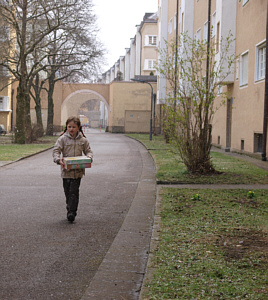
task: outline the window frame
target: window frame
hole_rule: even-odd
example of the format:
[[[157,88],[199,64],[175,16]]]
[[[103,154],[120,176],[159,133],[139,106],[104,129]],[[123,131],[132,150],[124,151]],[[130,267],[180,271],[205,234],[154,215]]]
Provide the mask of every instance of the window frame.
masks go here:
[[[208,19],[204,24],[204,25],[203,40],[206,41],[208,40]]]
[[[175,14],[174,19],[174,24],[173,25],[175,31],[177,27],[177,14]]]
[[[184,31],[184,12],[182,12],[181,17],[181,23],[180,30],[182,34]]]
[[[0,96],[0,103],[1,101],[0,110],[2,113],[3,111],[5,112],[10,111],[9,106],[9,97],[7,96]]]
[[[199,41],[200,43],[201,39],[201,28],[198,28],[197,32],[196,30],[196,41],[198,42]]]
[[[265,79],[266,58],[266,50],[267,52],[266,45],[266,40],[263,40],[263,41],[257,44],[256,46],[256,50],[255,69],[255,81],[261,81]],[[265,48],[265,53],[260,53],[261,50],[264,50]],[[260,59],[262,56],[262,61],[260,61]],[[262,69],[261,67],[261,63],[263,67]],[[262,74],[260,73],[261,71],[262,73]]]
[[[171,18],[169,22],[169,30],[168,28],[169,34],[172,34],[173,30],[173,19]]]
[[[153,47],[157,46],[157,37],[159,36],[155,35],[145,35],[145,41],[144,45],[147,46],[155,46]],[[151,38],[152,42],[151,44],[150,40]],[[155,39],[155,44],[153,43],[154,41]]]
[[[5,104],[4,106],[5,103],[4,102],[4,97],[0,96],[0,111],[3,111],[4,109]]]
[[[145,59],[144,62],[144,70],[152,71],[153,69],[155,72],[156,68],[156,59]]]
[[[212,15],[212,23],[211,21],[212,25],[212,38],[214,38],[216,34],[216,10]]]
[[[240,87],[243,87],[248,85],[248,79],[249,71],[248,73],[249,61],[249,50],[248,50],[244,52],[243,52],[240,57]],[[243,75],[244,73],[244,66],[245,68],[244,64],[246,55],[247,55],[247,71],[246,76],[247,74],[247,79],[245,82],[245,79]]]

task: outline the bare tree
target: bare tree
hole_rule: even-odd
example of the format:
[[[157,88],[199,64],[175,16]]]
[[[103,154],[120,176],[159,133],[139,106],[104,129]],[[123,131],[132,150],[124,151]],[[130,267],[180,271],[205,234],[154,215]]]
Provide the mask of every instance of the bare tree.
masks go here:
[[[83,5],[86,10],[86,5],[92,2],[89,0],[25,0],[2,0],[0,3],[0,15],[4,23],[9,29],[9,37],[6,41],[5,46],[0,56],[0,66],[6,67],[13,77],[12,81],[18,81],[17,96],[16,121],[15,142],[20,143],[31,143],[30,95],[33,82],[37,83],[39,74],[43,71],[49,72],[55,76],[59,66],[52,58],[61,54],[52,51],[55,45],[63,44],[67,44],[67,33],[69,28],[70,32],[78,25],[79,13],[78,9]],[[64,49],[69,56],[73,47],[70,42],[68,48]],[[82,28],[80,25],[77,29]]]
[[[96,69],[98,69],[100,60],[103,54],[103,49],[101,44],[97,38],[97,32],[96,20],[92,8],[93,8],[91,0],[78,1],[80,2],[73,8],[73,15],[68,24],[53,32],[54,36],[51,44],[49,48],[48,59],[49,65],[46,69],[48,82],[48,106],[47,135],[53,135],[53,119],[54,115],[53,94],[55,83],[60,80],[69,81],[75,81],[83,79],[88,79],[94,75]]]
[[[224,102],[226,95],[221,92],[221,86],[225,85],[228,77],[233,71],[233,64],[235,60],[232,35],[230,35],[225,39],[220,41],[221,51],[218,51],[219,44],[212,42],[208,45],[206,41],[193,40],[186,34],[181,34],[179,41],[180,46],[177,50],[174,43],[168,44],[162,56],[167,58],[159,63],[159,71],[161,75],[166,77],[169,83],[170,91],[167,96],[165,108],[165,130],[169,140],[173,142],[178,150],[182,159],[190,173],[205,174],[215,172],[210,157],[210,153],[212,142],[211,136],[212,126],[212,121],[216,111]],[[215,99],[220,94],[222,100],[215,106]],[[209,60],[209,69],[206,71],[206,64],[208,58]],[[175,62],[177,58],[177,70],[174,68]],[[206,72],[208,75],[206,79]]]

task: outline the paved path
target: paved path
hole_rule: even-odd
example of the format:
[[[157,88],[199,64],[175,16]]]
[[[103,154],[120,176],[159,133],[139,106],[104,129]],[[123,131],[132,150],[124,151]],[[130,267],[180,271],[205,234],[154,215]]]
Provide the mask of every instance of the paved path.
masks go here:
[[[216,147],[212,147],[212,151],[215,151],[223,153],[226,155],[229,155],[234,157],[240,159],[247,161],[263,169],[268,171],[268,161],[263,161],[260,159],[259,159],[245,155],[233,152],[225,152],[225,151],[221,149]]]
[[[141,144],[122,135],[108,134],[88,134],[94,154],[94,163],[92,168],[86,171],[86,176],[82,179],[78,217],[72,225],[66,221],[65,203],[59,167],[52,163],[52,151],[50,150],[15,163],[0,167],[0,239],[1,243],[0,252],[0,299],[4,300],[81,299],[138,299],[148,257],[155,203],[155,188],[154,165],[150,156]]]

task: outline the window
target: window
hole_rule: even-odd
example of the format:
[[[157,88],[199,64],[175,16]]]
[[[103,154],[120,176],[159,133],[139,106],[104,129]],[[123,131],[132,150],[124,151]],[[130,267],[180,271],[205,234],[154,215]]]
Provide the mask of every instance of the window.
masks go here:
[[[248,52],[245,52],[245,53],[241,55],[241,59],[240,76],[240,86],[247,85],[248,83]]]
[[[244,146],[245,142],[244,144],[244,139],[241,139],[241,150],[244,151]]]
[[[174,30],[176,30],[177,24],[177,14],[175,14],[174,19]]]
[[[214,37],[216,33],[216,11],[212,16],[212,37]]]
[[[184,30],[184,13],[182,13],[181,18],[181,32],[185,31]]]
[[[154,59],[145,59],[144,69],[147,70],[155,70],[156,68],[156,60]]]
[[[145,38],[145,46],[156,46],[157,44],[157,35],[146,35]]]
[[[172,18],[169,23],[169,34],[173,33],[172,32]]]
[[[261,80],[265,78],[265,70],[266,52],[266,45],[265,41],[264,43],[262,42],[261,44],[257,45],[256,50],[256,68],[255,79],[256,81]]]
[[[9,97],[7,96],[0,96],[0,111],[9,111],[8,107],[9,101]]]
[[[198,29],[196,35],[196,40],[198,43],[201,39],[201,29]]]
[[[257,153],[257,152],[260,153],[262,152],[263,136],[263,134],[258,133],[254,133],[254,152]]]
[[[244,5],[248,2],[250,1],[248,0],[243,0],[243,5]]]
[[[208,37],[208,21],[206,21],[204,25],[204,29],[203,40],[206,41],[207,41]]]
[[[222,85],[218,85],[218,87],[217,94],[220,95],[223,93],[223,89]]]

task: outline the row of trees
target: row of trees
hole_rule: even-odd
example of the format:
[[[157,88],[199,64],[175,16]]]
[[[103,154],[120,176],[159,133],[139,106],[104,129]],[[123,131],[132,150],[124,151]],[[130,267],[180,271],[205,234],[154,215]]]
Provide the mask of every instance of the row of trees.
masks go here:
[[[97,37],[96,21],[91,0],[1,0],[0,5],[0,38],[2,46],[0,57],[0,66],[6,69],[12,75],[8,85],[18,81],[17,96],[15,143],[30,143],[32,139],[32,129],[30,111],[30,103],[31,97],[35,102],[36,117],[40,134],[43,134],[43,129],[41,109],[41,99],[40,94],[44,88],[47,92],[48,109],[47,130],[46,135],[53,135],[53,118],[54,114],[53,95],[55,85],[58,80],[75,81],[92,76],[98,68],[103,54],[103,48]]]

